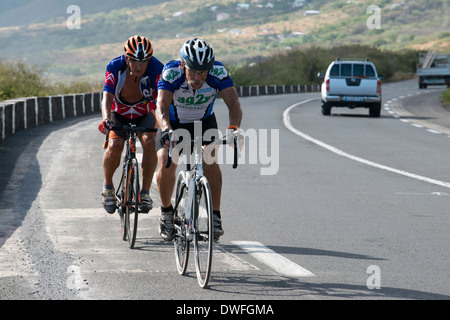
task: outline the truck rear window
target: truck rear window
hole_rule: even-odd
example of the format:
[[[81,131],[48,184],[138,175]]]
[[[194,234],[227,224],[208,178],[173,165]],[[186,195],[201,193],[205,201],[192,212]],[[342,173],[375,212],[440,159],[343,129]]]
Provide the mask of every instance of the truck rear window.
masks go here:
[[[371,77],[375,77],[375,71],[372,65],[367,64],[365,68],[366,69],[365,71],[365,75],[370,78]]]
[[[335,64],[331,67],[330,74],[331,77],[362,77],[371,78],[375,77],[375,71],[372,65],[367,64],[338,63],[340,64]]]
[[[352,75],[352,64],[341,64],[341,77],[351,77]]]
[[[334,64],[331,69],[330,72],[330,76],[334,76],[338,77],[340,74],[340,67],[339,69],[340,65],[338,64]]]
[[[363,77],[364,75],[364,65],[362,64],[354,64],[353,67],[353,77]]]

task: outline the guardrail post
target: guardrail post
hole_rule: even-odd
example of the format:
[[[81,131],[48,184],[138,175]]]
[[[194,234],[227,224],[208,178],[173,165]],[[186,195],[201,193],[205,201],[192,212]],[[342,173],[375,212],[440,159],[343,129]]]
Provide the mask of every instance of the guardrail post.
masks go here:
[[[36,98],[30,98],[25,100],[25,120],[26,118],[25,125],[25,129],[34,127],[37,125],[36,116]]]
[[[268,94],[266,92],[266,86],[259,86],[259,95],[264,95]]]
[[[83,106],[84,112],[85,114],[89,114],[93,112],[92,105],[92,93],[87,93],[83,95]]]
[[[2,133],[3,139],[5,139],[13,134],[13,104],[7,104],[3,106],[3,124]]]
[[[82,94],[78,94],[74,95],[74,116],[83,115],[85,114],[84,109],[84,99]]]
[[[63,98],[64,108],[63,106],[64,114],[64,118],[70,118],[75,116],[74,95],[64,95]]]
[[[94,97],[93,104],[94,102],[93,108],[94,112],[100,112],[101,110],[101,97],[102,93],[99,92],[95,92],[97,93],[94,93]]]
[[[0,143],[5,139],[4,134],[4,108],[1,104],[0,106]]]
[[[51,98],[49,97],[38,97],[37,100],[37,109],[36,107],[37,113],[37,125],[42,125],[51,122],[51,113],[50,102]]]
[[[14,104],[14,120],[13,133],[17,132],[17,131],[25,129],[25,118],[24,105],[25,105],[24,101],[16,101]]]
[[[51,121],[55,121],[60,120],[64,118],[63,111],[63,104],[62,106],[63,101],[62,96],[53,96],[49,99],[51,99]]]

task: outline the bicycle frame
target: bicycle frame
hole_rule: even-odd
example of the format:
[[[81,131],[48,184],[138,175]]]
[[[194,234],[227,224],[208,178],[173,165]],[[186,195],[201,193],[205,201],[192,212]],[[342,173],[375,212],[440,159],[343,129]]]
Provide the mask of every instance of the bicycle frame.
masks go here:
[[[203,176],[203,163],[202,158],[201,145],[202,137],[200,136],[191,141],[195,142],[194,143],[194,163],[191,167],[191,163],[188,159],[184,172],[187,185],[182,187],[182,191],[180,192],[180,196],[184,196],[187,191],[187,198],[185,195],[185,203],[190,204],[190,207],[187,208],[186,217],[189,227],[187,231],[187,235],[188,241],[192,241],[192,236],[191,232],[195,232],[195,226],[193,222],[195,218],[192,212],[195,212],[195,208],[191,205],[197,203],[193,201],[196,197],[198,192],[197,191],[198,182]],[[174,212],[176,211],[181,201],[181,198],[175,200]]]
[[[126,184],[126,180],[127,174],[131,174],[131,168],[129,168],[130,164],[134,160],[136,160],[136,164],[137,166],[136,151],[136,125],[129,125],[131,130],[127,131],[126,147],[126,151],[124,157],[122,169],[122,178],[116,191],[121,191],[122,186]],[[135,205],[135,203],[132,203],[125,195],[125,199],[122,200],[125,205]],[[120,192],[116,192],[116,199],[119,207],[121,206],[122,202],[118,194]]]
[[[155,132],[157,129],[138,127],[134,124],[131,124],[116,128],[110,128],[108,123],[108,132],[104,146],[105,149],[109,141],[109,132],[112,130],[126,132],[126,137],[125,141],[126,145],[126,150],[123,161],[122,174],[119,185],[116,189],[115,195],[116,199],[116,205],[121,219],[122,231],[122,240],[128,240],[130,248],[133,248],[135,243],[137,231],[138,218],[140,199],[139,167],[136,155],[136,139],[141,132]]]
[[[186,169],[179,172],[176,187],[174,208],[175,216],[175,224],[176,231],[174,243],[177,268],[179,273],[183,275],[185,273],[189,256],[189,250],[190,242],[194,242],[196,272],[199,285],[203,288],[207,286],[210,276],[211,270],[214,234],[212,200],[210,187],[208,181],[203,172],[203,157],[202,142],[205,143],[200,135],[191,140],[194,145],[193,155],[187,155]],[[170,139],[169,158],[166,167],[170,166],[171,162],[173,143],[173,138]],[[235,162],[233,168],[237,168],[237,139],[234,139],[235,155]],[[227,144],[226,138],[221,140],[210,142],[210,146],[217,143]]]

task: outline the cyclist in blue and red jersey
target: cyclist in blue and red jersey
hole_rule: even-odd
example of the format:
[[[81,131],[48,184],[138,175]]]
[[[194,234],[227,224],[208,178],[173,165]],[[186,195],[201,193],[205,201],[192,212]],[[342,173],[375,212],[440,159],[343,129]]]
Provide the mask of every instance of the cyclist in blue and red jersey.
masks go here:
[[[160,236],[168,242],[174,238],[173,209],[171,202],[171,197],[175,181],[176,165],[173,161],[170,167],[166,168],[169,146],[170,130],[186,129],[194,139],[194,121],[201,121],[203,135],[206,131],[217,130],[215,138],[218,139],[217,123],[213,108],[216,97],[220,94],[229,111],[229,130],[238,130],[241,123],[242,115],[241,105],[232,80],[223,64],[215,60],[214,50],[206,41],[196,38],[187,41],[180,50],[181,59],[172,61],[166,64],[158,84],[157,112],[156,113],[159,126],[156,138],[156,146],[159,165],[157,180],[161,203]],[[215,241],[223,234],[220,207],[222,180],[221,170],[217,161],[208,161],[203,165],[204,173],[210,184],[212,196]]]
[[[155,100],[157,96],[156,87],[164,65],[153,56],[153,47],[147,38],[139,36],[132,36],[124,43],[124,55],[114,59],[107,65],[104,84],[102,104],[102,115],[104,120],[99,124],[99,129],[102,133],[107,134],[106,124],[108,120],[111,127],[120,127],[131,123],[141,127],[158,128],[155,116]],[[115,192],[113,182],[113,175],[120,164],[120,160],[126,136],[123,131],[110,131],[108,147],[104,154],[103,160],[104,182],[102,197],[102,203],[107,213],[114,213],[116,208]],[[143,172],[143,178],[140,208],[142,212],[147,212],[152,209],[152,201],[149,192],[157,162],[155,147],[155,133],[151,132],[141,134],[140,139],[143,150],[142,166]]]

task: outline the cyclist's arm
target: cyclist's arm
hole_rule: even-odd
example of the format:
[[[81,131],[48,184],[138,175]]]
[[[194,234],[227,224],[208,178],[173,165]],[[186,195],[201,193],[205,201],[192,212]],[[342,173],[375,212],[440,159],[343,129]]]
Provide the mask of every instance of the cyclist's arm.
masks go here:
[[[236,126],[239,128],[241,124],[242,118],[242,111],[240,101],[236,92],[235,87],[228,87],[228,88],[221,90],[220,93],[221,96],[228,108],[229,112],[229,121],[230,121],[229,125],[232,126]]]
[[[166,90],[163,89],[159,89],[158,92],[157,104],[156,117],[158,124],[160,127],[162,131],[163,131],[167,129],[172,129],[170,125],[170,118],[169,114],[170,108],[173,98],[173,92]]]
[[[114,94],[105,91],[103,92],[102,107],[102,115],[103,119],[111,119],[111,113],[112,105],[114,97]]]

